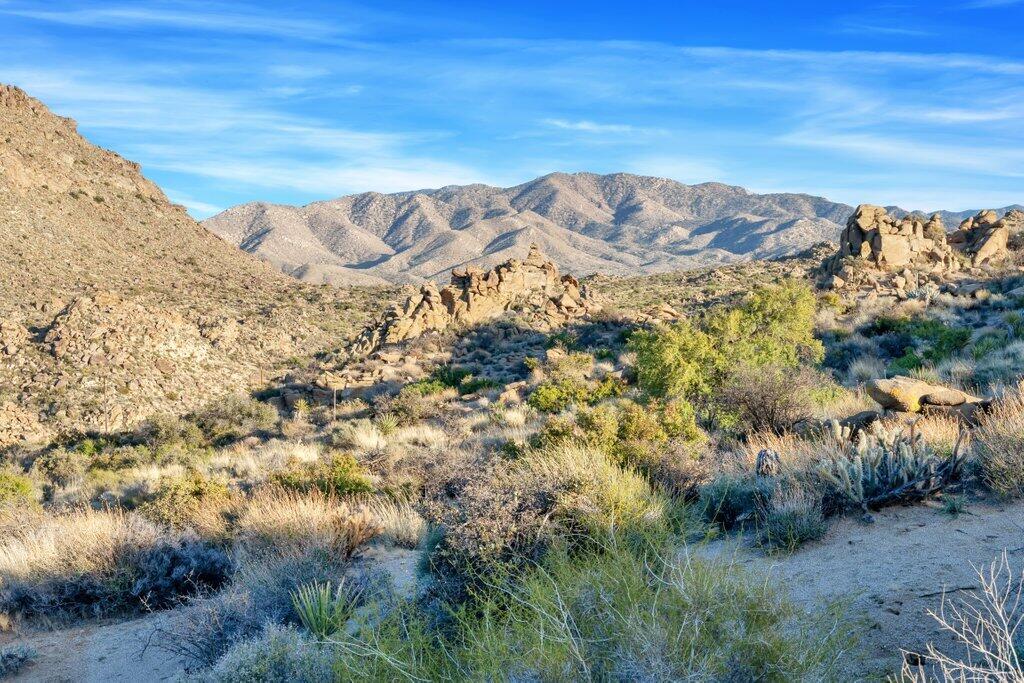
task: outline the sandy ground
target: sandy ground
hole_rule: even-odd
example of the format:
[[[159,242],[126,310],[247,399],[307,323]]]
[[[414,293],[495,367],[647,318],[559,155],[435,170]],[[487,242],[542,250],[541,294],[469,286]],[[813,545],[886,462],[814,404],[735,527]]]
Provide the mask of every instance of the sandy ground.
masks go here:
[[[942,651],[953,651],[950,638],[927,613],[928,609],[938,611],[945,590],[951,599],[974,592],[980,583],[973,567],[987,565],[1006,549],[1014,573],[1024,572],[1024,503],[996,504],[979,502],[970,507],[968,513],[953,517],[933,507],[923,506],[890,508],[874,514],[874,523],[868,524],[853,517],[834,521],[827,537],[786,557],[768,557],[734,537],[710,543],[703,551],[714,556],[731,557],[754,572],[764,572],[789,591],[795,600],[809,609],[833,599],[849,600],[853,616],[864,621],[856,656],[847,662],[843,680],[881,680],[900,669],[903,659],[902,649],[923,653],[928,642],[934,642]]]
[[[132,620],[114,623],[94,624],[73,628],[25,635],[12,641],[27,644],[37,652],[37,660],[9,681],[35,681],[51,683],[77,682],[86,683],[125,682],[140,683],[172,680],[184,668],[184,662],[153,644],[161,630],[173,630],[176,619],[182,618],[179,610],[156,613]]]
[[[22,682],[73,683],[115,683],[120,682],[143,683],[174,680],[184,669],[187,662],[157,645],[163,633],[174,632],[176,623],[184,617],[182,610],[169,610],[126,621],[89,624],[73,628],[27,634],[18,637],[0,636],[0,645],[23,642],[38,653],[36,661],[8,680]],[[411,595],[415,588],[418,553],[408,549],[369,547],[358,562],[376,565],[392,574],[396,590],[402,595]]]

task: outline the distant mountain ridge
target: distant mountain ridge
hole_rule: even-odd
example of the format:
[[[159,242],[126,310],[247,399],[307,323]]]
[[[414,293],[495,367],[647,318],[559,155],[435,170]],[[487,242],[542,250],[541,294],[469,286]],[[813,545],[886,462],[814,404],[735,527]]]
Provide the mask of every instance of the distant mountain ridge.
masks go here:
[[[628,174],[554,173],[514,187],[500,188],[479,184],[391,194],[363,193],[296,207],[258,202],[235,206],[203,222],[204,227],[299,279],[343,285],[417,282],[446,277],[450,269],[472,264],[487,268],[524,252],[534,242],[563,270],[582,275],[594,273],[625,275],[676,270],[792,254],[824,240],[835,241],[854,207],[815,196],[789,193],[756,194],[739,187],[716,183],[687,185],[668,179]]]

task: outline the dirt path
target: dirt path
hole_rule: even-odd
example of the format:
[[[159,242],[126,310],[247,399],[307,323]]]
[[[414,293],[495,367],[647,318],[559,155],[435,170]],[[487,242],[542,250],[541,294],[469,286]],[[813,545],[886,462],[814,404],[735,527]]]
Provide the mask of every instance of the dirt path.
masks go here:
[[[988,564],[1006,549],[1015,572],[1024,571],[1024,502],[1011,504],[974,503],[967,514],[952,517],[933,507],[921,506],[888,509],[874,515],[874,523],[868,524],[856,519],[844,519],[834,522],[826,538],[789,556],[768,557],[733,538],[711,543],[702,551],[717,557],[734,557],[737,562],[756,572],[767,572],[801,604],[809,608],[835,598],[849,598],[855,616],[865,619],[857,656],[848,663],[844,680],[882,680],[902,665],[901,649],[923,652],[928,641],[948,650],[952,642],[926,611],[939,609],[943,590],[959,593],[975,590],[979,583],[973,567]]]
[[[11,681],[62,683],[66,682],[85,683],[127,682],[136,683],[171,680],[183,669],[184,663],[172,654],[151,644],[157,631],[173,629],[176,620],[181,618],[180,610],[156,613],[128,621],[104,624],[92,624],[75,628],[29,634],[7,642],[23,643],[33,648],[38,656],[35,662],[18,673]]]

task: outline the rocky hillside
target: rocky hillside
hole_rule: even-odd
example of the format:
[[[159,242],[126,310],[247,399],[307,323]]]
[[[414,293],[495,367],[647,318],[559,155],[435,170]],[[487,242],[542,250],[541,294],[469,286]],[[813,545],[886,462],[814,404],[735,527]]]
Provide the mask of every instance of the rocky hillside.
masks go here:
[[[337,342],[350,328],[359,329],[373,305],[328,288],[302,286],[210,234],[141,174],[138,165],[90,144],[77,133],[74,121],[57,116],[18,88],[0,85],[0,316],[0,442],[70,428],[119,427],[154,412],[186,410],[221,394],[254,385],[290,357],[305,355]]]
[[[304,281],[337,283],[410,282],[445,278],[449,269],[471,265],[488,267],[524,253],[534,242],[564,270],[582,275],[593,273],[631,275],[641,272],[661,272],[794,253],[823,240],[835,240],[852,207],[799,193],[757,195],[738,187],[712,183],[689,186],[670,180],[626,174],[600,175],[580,173],[549,175],[510,189],[472,185],[387,195],[367,193],[297,207],[255,203],[237,206],[205,221],[205,227]]]

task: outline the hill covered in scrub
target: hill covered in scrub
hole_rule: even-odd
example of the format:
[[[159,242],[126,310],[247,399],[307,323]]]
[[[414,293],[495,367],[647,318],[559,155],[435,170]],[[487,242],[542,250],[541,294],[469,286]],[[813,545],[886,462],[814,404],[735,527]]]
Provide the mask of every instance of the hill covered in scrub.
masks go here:
[[[0,87],[0,311],[0,442],[25,436],[44,435],[60,428],[117,428],[157,412],[188,410],[203,396],[253,387],[292,356],[303,356],[337,343],[374,308],[373,298],[302,285],[228,245],[195,222],[142,175],[138,166],[81,138],[73,121],[52,114],[44,105],[13,86]]]

